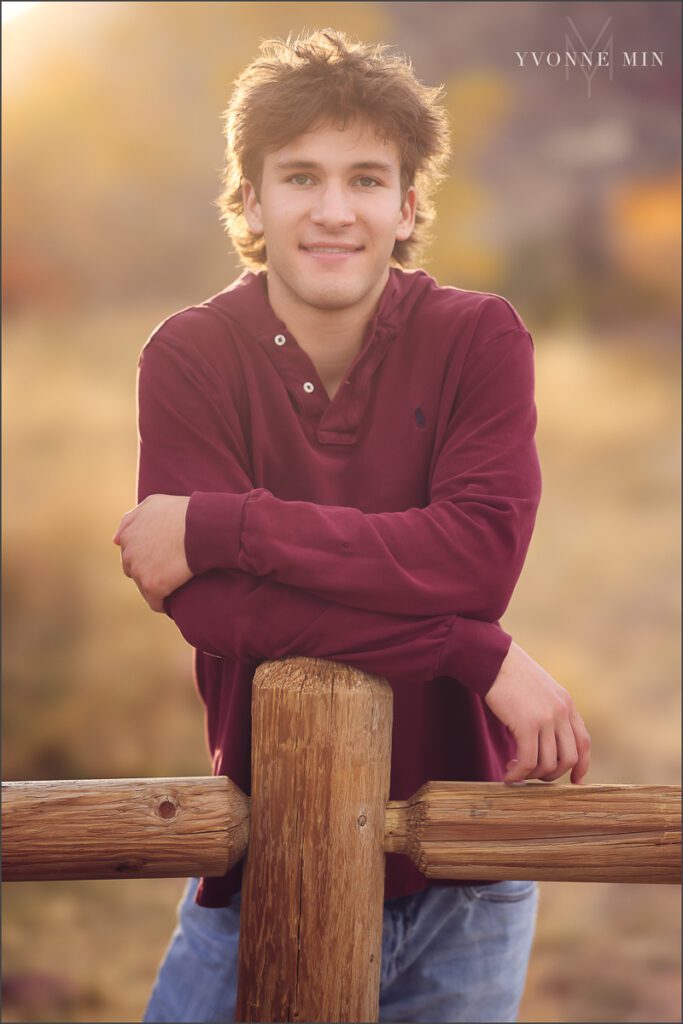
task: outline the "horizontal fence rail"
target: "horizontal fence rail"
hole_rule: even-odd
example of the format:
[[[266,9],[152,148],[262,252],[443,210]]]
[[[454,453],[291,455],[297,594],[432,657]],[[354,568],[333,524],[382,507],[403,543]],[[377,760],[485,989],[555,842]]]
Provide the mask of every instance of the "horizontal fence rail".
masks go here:
[[[442,879],[461,878],[680,883],[681,827],[681,787],[648,785],[569,785],[535,782],[518,785],[429,781],[409,800],[386,803],[384,852],[407,854],[425,876]],[[224,777],[23,782],[7,782],[2,785],[3,881],[153,877],[220,876],[243,857],[248,844],[250,801],[230,780]]]
[[[30,782],[2,782],[3,881],[160,877],[219,876],[243,857],[248,842],[249,800],[227,777],[199,777]]]
[[[407,853],[422,873],[431,878],[525,879],[557,881],[589,881],[681,883],[681,789],[677,786],[635,785],[561,785],[534,781],[513,787],[500,783],[428,782],[408,801],[388,804],[385,823],[385,851]]]

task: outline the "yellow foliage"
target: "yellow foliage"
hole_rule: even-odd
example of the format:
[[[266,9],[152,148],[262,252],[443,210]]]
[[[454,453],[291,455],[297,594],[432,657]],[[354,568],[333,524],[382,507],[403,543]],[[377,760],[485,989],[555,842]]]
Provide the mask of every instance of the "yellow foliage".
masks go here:
[[[489,141],[505,117],[509,116],[514,100],[509,80],[497,72],[490,69],[477,69],[449,77],[446,83],[446,105],[452,124],[453,159],[455,163],[468,163],[479,156],[481,150]]]
[[[610,194],[607,210],[608,233],[615,262],[631,276],[658,284],[666,284],[677,290],[680,285],[681,209],[681,183],[679,173],[675,172],[667,175],[615,184]]]

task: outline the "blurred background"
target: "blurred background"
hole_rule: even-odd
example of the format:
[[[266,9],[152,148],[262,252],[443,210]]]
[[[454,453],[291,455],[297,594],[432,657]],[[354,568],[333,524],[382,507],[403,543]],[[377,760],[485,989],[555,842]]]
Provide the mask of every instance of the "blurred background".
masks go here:
[[[390,42],[411,55],[419,78],[446,85],[455,152],[438,204],[438,236],[425,265],[442,283],[505,295],[519,310],[535,338],[543,499],[526,567],[503,626],[574,695],[593,737],[592,783],[679,783],[680,215],[680,5],[673,3],[195,3],[3,3],[4,648],[3,775],[4,780],[209,775],[202,706],[192,683],[191,652],[169,619],[151,613],[123,574],[111,537],[120,517],[136,501],[135,373],[139,350],[161,319],[224,288],[239,271],[215,208],[223,157],[221,118],[233,79],[266,37],[331,25],[361,39]],[[174,922],[182,879],[7,885],[3,891],[4,1019],[8,1021],[139,1021]],[[680,1021],[679,889],[669,886],[546,883],[541,886],[539,924],[520,1021]],[[531,52],[610,48],[612,65],[593,74],[534,64]],[[663,52],[663,65],[622,68],[622,51]],[[522,69],[514,51],[528,53]]]

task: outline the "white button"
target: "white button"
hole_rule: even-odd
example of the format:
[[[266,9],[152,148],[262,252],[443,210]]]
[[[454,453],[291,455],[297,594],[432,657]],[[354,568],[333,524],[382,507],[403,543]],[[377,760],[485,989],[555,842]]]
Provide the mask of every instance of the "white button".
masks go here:
[[[314,391],[314,387],[313,383],[307,381],[303,385],[304,392],[311,393]]]
[[[275,343],[279,346],[283,346],[286,342],[286,338],[283,334],[279,334],[274,337],[274,339]]]

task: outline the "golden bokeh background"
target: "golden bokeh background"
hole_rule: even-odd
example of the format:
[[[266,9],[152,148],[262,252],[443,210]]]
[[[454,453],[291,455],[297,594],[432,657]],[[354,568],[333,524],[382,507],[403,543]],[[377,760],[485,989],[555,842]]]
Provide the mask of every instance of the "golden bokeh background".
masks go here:
[[[192,686],[190,650],[167,618],[151,614],[122,572],[111,537],[122,513],[134,504],[136,463],[135,376],[138,351],[161,319],[222,289],[239,271],[214,207],[223,157],[221,119],[232,81],[265,37],[330,25],[365,40],[387,41],[410,53],[418,76],[429,84],[445,83],[455,152],[438,204],[438,231],[426,268],[443,283],[503,294],[515,304],[535,337],[543,498],[525,570],[503,624],[574,696],[594,739],[590,783],[679,783],[680,286],[680,7],[671,3],[39,3],[5,25],[3,33],[4,555],[3,779],[35,779],[207,775],[202,705]],[[12,884],[3,889],[5,1021],[139,1021],[172,927],[182,879]],[[545,883],[521,1021],[672,1021],[680,1019],[679,889],[668,886]],[[514,52],[580,49],[574,29],[594,48],[612,48],[613,75],[518,65]],[[621,68],[623,51],[664,51],[663,67]]]

